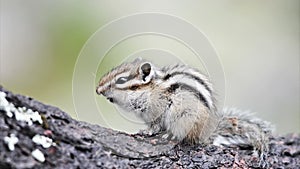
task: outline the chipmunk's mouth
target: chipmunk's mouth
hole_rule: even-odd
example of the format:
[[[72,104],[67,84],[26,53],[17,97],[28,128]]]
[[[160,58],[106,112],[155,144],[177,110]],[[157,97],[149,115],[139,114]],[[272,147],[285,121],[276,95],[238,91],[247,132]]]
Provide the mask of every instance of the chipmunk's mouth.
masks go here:
[[[114,103],[114,99],[110,97],[107,97],[107,101],[108,100],[112,103]]]

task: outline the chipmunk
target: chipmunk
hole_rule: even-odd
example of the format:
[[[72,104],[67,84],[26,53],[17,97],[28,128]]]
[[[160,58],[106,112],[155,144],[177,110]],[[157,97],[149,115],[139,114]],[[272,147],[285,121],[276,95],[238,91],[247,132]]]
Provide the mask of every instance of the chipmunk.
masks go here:
[[[144,121],[154,133],[164,131],[171,134],[179,140],[184,140],[190,143],[212,143],[216,145],[228,145],[232,144],[239,145],[247,145],[251,146],[261,154],[261,155],[268,151],[269,136],[272,131],[271,125],[267,122],[261,120],[246,112],[242,112],[235,109],[225,109],[218,111],[216,107],[216,103],[215,94],[212,85],[207,77],[199,71],[188,66],[179,64],[161,68],[157,67],[149,61],[138,58],[131,62],[122,64],[113,69],[101,78],[96,89],[97,94],[102,95],[111,102],[128,111],[133,112]]]

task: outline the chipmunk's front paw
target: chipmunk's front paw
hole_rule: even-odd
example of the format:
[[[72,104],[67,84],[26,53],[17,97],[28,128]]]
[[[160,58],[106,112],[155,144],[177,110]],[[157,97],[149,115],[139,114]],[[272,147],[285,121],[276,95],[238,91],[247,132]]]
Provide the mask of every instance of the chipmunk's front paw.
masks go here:
[[[150,130],[144,129],[140,130],[139,130],[137,134],[146,136],[150,136],[152,134],[148,131]]]
[[[144,130],[140,130],[137,134],[150,137],[150,136],[154,136],[160,133],[151,129],[142,129]]]

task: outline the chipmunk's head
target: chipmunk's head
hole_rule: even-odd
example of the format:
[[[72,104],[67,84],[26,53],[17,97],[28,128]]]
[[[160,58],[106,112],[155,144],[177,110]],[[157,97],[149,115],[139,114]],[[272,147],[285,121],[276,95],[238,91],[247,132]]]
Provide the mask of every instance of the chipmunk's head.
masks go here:
[[[152,63],[149,62],[140,58],[138,58],[131,62],[122,64],[113,69],[101,78],[98,85],[96,89],[97,94],[102,95],[107,98],[111,102],[116,104],[119,106],[128,110],[135,110],[141,105],[136,105],[134,104],[139,103],[144,100],[140,98],[143,97],[146,99],[147,94],[145,94],[145,91],[149,90],[149,86],[152,80],[155,76],[155,68]]]

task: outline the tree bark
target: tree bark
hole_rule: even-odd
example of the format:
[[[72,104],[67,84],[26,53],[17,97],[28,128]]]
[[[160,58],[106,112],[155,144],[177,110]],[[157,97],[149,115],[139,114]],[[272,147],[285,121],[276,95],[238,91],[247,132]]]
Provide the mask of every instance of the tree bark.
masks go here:
[[[72,119],[69,115],[58,108],[41,103],[29,97],[14,94],[6,90],[0,86],[0,91],[6,93],[5,99],[17,108],[24,107],[23,111],[30,109],[34,112],[37,111],[43,122],[33,121],[32,125],[25,121],[17,120],[15,114],[10,115],[3,106],[0,106],[0,168],[60,168],[64,169],[71,168],[143,168],[260,168],[261,166],[258,158],[253,154],[251,149],[241,149],[238,147],[220,147],[212,145],[186,145],[165,140],[159,136],[147,136],[140,134],[128,134],[88,123],[79,121]],[[270,147],[270,151],[267,158],[268,168],[300,168],[300,139],[299,134],[290,134],[285,136],[278,136],[271,138]],[[44,148],[43,144],[35,143],[33,138],[38,135],[47,137],[51,140],[48,147]],[[42,155],[33,155],[35,150],[41,151]],[[14,137],[18,139],[17,144],[12,141]],[[14,150],[8,146],[13,143]],[[40,157],[43,156],[44,160]]]

